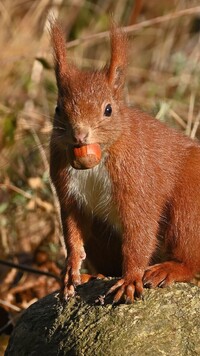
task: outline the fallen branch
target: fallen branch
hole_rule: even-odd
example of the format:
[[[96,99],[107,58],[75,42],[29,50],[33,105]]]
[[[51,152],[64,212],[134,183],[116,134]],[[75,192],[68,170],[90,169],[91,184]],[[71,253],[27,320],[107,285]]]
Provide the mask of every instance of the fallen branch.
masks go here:
[[[18,264],[13,262],[0,259],[0,264],[2,264],[9,267],[14,268],[31,273],[37,274],[39,275],[43,275],[54,278],[59,282],[60,282],[60,277],[52,273],[44,271],[37,269],[24,265]]]

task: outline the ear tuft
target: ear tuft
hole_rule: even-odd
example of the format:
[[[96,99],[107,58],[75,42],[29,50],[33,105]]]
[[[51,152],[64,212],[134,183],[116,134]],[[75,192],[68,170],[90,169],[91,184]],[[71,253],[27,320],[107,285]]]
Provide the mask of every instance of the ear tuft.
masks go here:
[[[110,34],[111,44],[111,56],[110,65],[108,71],[108,79],[109,83],[113,88],[114,90],[118,90],[122,88],[124,84],[125,71],[127,63],[127,59],[128,41],[126,33],[120,28],[117,27],[115,23],[112,23],[111,28]]]
[[[57,21],[53,20],[50,23],[50,29],[51,41],[53,49],[54,61],[55,72],[57,81],[58,88],[61,90],[63,86],[63,81],[67,74],[67,68],[66,53],[65,36],[60,24]]]

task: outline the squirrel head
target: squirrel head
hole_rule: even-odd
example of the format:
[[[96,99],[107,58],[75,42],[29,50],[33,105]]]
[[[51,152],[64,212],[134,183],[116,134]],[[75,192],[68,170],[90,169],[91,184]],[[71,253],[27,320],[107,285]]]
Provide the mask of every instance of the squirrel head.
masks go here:
[[[112,24],[110,33],[111,47],[111,56],[110,63],[100,70],[86,71],[81,70],[75,65],[67,60],[65,41],[64,34],[59,24],[55,21],[51,26],[51,36],[54,55],[54,64],[58,90],[58,101],[55,114],[54,125],[54,131],[58,132],[58,137],[60,138],[60,142],[72,145],[78,145],[98,143],[102,148],[106,147],[119,137],[122,130],[122,124],[120,116],[120,110],[123,100],[123,90],[125,78],[125,73],[127,61],[127,36],[123,31]]]

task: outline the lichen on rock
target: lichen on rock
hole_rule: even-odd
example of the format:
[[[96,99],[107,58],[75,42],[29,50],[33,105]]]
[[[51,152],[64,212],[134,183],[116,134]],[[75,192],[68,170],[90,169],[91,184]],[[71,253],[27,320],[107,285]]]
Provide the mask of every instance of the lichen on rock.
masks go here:
[[[146,356],[173,355],[180,356],[184,355],[191,356],[200,355],[200,319],[199,315],[200,305],[200,288],[190,284],[178,283],[164,289],[144,290],[144,300],[140,300],[131,305],[121,304],[113,307],[109,298],[104,306],[94,304],[98,295],[106,292],[115,280],[95,280],[77,288],[77,297],[70,299],[64,306],[60,301],[58,293],[51,294],[35,303],[25,311],[16,326],[11,337],[5,356],[62,355],[92,356],[96,355],[117,356],[125,355]]]

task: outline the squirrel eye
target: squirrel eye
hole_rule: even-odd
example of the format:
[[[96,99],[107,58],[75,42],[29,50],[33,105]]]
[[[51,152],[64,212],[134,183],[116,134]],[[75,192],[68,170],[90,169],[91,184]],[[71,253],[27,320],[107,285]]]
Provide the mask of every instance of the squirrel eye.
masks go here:
[[[60,113],[60,109],[58,105],[57,105],[55,109],[55,112],[58,116]]]
[[[112,109],[111,104],[107,104],[105,108],[104,115],[104,116],[109,117],[110,117],[112,113]]]

